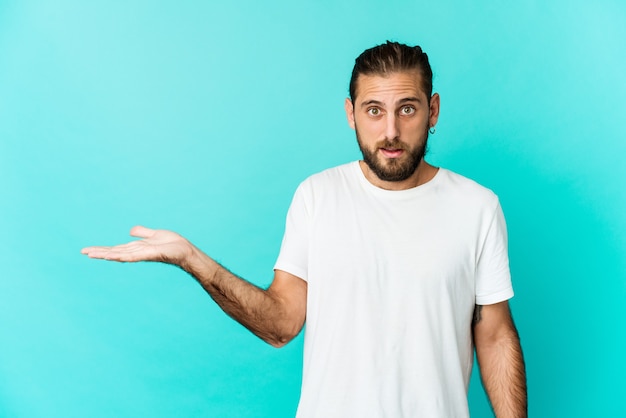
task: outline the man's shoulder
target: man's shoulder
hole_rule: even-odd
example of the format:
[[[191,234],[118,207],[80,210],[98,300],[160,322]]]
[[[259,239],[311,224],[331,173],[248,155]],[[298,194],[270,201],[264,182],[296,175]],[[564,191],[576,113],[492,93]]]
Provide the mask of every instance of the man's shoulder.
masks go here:
[[[498,198],[496,194],[489,188],[480,184],[476,181],[470,178],[445,168],[441,168],[440,171],[444,181],[442,182],[447,192],[453,195],[456,195],[465,200],[469,199],[478,202],[497,202]]]
[[[347,163],[341,165],[325,169],[324,170],[311,175],[302,182],[302,185],[306,185],[310,187],[329,186],[335,185],[341,182],[349,181],[354,179],[355,164],[359,163],[355,161]]]
[[[355,165],[359,162],[352,162],[325,169],[309,176],[298,185],[294,197],[295,200],[303,200],[309,204],[314,204],[325,201],[330,197],[345,196],[348,191],[354,190],[356,182],[358,184],[358,177],[355,173]]]

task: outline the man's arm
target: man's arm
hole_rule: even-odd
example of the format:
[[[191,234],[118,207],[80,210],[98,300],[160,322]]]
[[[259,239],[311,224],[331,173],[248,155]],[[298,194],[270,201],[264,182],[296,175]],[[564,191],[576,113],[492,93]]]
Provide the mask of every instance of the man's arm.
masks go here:
[[[483,384],[497,418],[518,418],[527,417],[527,400],[525,367],[519,337],[511,316],[508,302],[506,301],[490,305],[477,305],[474,312],[473,331],[474,341]]]
[[[307,286],[305,281],[284,271],[276,270],[272,284],[266,291],[236,276],[205,254],[183,237],[171,231],[153,230],[138,226],[131,229],[131,235],[143,239],[112,247],[86,247],[81,252],[89,257],[124,262],[153,261],[176,265],[192,275],[226,313],[262,339],[275,347],[281,347],[295,337],[301,330],[305,321]]]

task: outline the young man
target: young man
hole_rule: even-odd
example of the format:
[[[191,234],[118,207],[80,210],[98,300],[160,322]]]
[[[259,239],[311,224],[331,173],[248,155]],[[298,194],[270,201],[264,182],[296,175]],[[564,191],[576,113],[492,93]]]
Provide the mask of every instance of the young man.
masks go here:
[[[506,301],[513,296],[508,263],[506,228],[498,199],[492,192],[459,175],[430,165],[424,159],[429,131],[433,133],[439,116],[440,97],[432,92],[432,73],[426,54],[419,48],[389,42],[365,51],[356,59],[345,109],[350,126],[354,129],[364,158],[311,176],[298,187],[288,214],[285,234],[272,283],[266,291],[238,278],[175,232],[134,227],[130,234],[144,239],[115,247],[88,247],[81,251],[91,257],[119,261],[158,261],[178,265],[195,277],[223,310],[265,341],[279,348],[300,333],[306,318],[303,382],[297,417],[468,417],[467,392],[475,345],[483,382],[497,417],[526,417],[525,369],[518,336]]]

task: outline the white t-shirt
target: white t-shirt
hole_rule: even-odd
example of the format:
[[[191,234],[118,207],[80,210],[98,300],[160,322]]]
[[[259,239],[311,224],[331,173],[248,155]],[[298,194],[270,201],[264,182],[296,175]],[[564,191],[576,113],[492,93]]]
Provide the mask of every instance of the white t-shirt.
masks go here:
[[[415,188],[399,191],[384,190],[372,185],[363,174],[357,161],[312,175],[298,187],[289,211],[282,246],[275,268],[298,276],[308,283],[302,391],[297,414],[298,418],[403,417],[468,417],[467,391],[473,360],[471,323],[474,306],[500,302],[513,297],[508,261],[506,226],[498,199],[491,191],[466,178],[441,168],[432,180]]]

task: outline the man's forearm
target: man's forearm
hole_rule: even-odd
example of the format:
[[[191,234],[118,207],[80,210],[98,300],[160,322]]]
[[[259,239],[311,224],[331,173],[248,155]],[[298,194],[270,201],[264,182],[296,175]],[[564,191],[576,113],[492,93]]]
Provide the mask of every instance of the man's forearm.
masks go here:
[[[497,418],[527,418],[527,396],[525,367],[519,338],[514,326],[503,336],[494,341],[485,344],[477,345],[477,356],[480,367],[482,381]]]
[[[276,347],[282,346],[295,337],[301,328],[301,324],[291,318],[282,300],[272,293],[271,289],[264,290],[245,280],[235,275],[193,246],[192,254],[180,265],[183,269],[192,275],[220,307],[223,311],[263,340]]]

